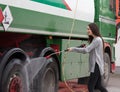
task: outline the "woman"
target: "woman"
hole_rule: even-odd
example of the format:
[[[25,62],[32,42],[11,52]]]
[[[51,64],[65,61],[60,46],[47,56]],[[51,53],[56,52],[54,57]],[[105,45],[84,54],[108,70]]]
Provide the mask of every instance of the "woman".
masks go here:
[[[95,87],[96,88],[100,90],[102,92],[109,92],[106,90],[107,89],[103,87],[101,83],[101,77],[104,73],[104,59],[103,61],[104,47],[103,40],[99,32],[99,30],[96,24],[94,23],[90,23],[92,24],[89,24],[87,28],[87,32],[89,37],[89,43],[91,44],[86,47],[80,48],[74,47],[68,48],[68,51],[71,51],[81,53],[89,53],[89,66],[90,76],[88,84],[88,88],[89,92],[94,92]]]

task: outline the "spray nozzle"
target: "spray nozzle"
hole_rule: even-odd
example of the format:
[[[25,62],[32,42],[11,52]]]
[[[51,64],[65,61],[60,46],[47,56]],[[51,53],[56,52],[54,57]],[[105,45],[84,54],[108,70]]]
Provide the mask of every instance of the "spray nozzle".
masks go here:
[[[76,46],[77,48],[81,48],[86,47],[86,44],[81,44],[80,46]]]

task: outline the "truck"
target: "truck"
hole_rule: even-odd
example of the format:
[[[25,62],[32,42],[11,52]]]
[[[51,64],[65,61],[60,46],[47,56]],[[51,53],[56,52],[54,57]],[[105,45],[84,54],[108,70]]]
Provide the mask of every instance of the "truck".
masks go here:
[[[89,54],[85,54],[75,53],[74,52],[70,53],[65,52],[66,48],[74,46],[79,46],[82,44],[88,45],[88,37],[86,33],[86,28],[89,23],[96,23],[99,27],[101,33],[104,40],[104,60],[105,72],[102,78],[102,83],[106,87],[109,80],[110,73],[114,71],[115,67],[115,49],[114,45],[117,32],[116,31],[116,27],[119,27],[119,18],[120,10],[119,12],[120,4],[120,0],[0,0],[0,59],[0,92],[57,92],[58,88],[59,81],[65,81],[73,79],[78,79],[78,83],[84,83],[89,78],[89,74],[88,70],[89,70],[88,62]],[[118,21],[117,19],[118,26],[116,26],[115,21],[117,17]]]

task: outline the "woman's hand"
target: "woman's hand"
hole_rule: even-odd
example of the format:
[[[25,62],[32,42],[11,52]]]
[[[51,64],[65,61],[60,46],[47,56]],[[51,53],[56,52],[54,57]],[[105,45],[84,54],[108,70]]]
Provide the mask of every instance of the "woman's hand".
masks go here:
[[[68,48],[64,51],[71,51],[73,49],[70,48]]]

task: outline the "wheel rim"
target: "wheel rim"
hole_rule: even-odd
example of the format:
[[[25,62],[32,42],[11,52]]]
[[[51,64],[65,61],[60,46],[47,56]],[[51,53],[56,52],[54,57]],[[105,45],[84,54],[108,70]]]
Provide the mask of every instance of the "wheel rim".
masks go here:
[[[14,76],[10,78],[10,82],[8,87],[9,89],[8,88],[9,92],[22,92],[22,85],[21,78],[19,76],[15,75],[12,75]]]
[[[50,67],[46,72],[43,78],[44,83],[43,81],[42,84],[43,82],[42,86],[42,90],[44,90],[41,92],[54,92],[55,90],[55,76],[54,72]]]

